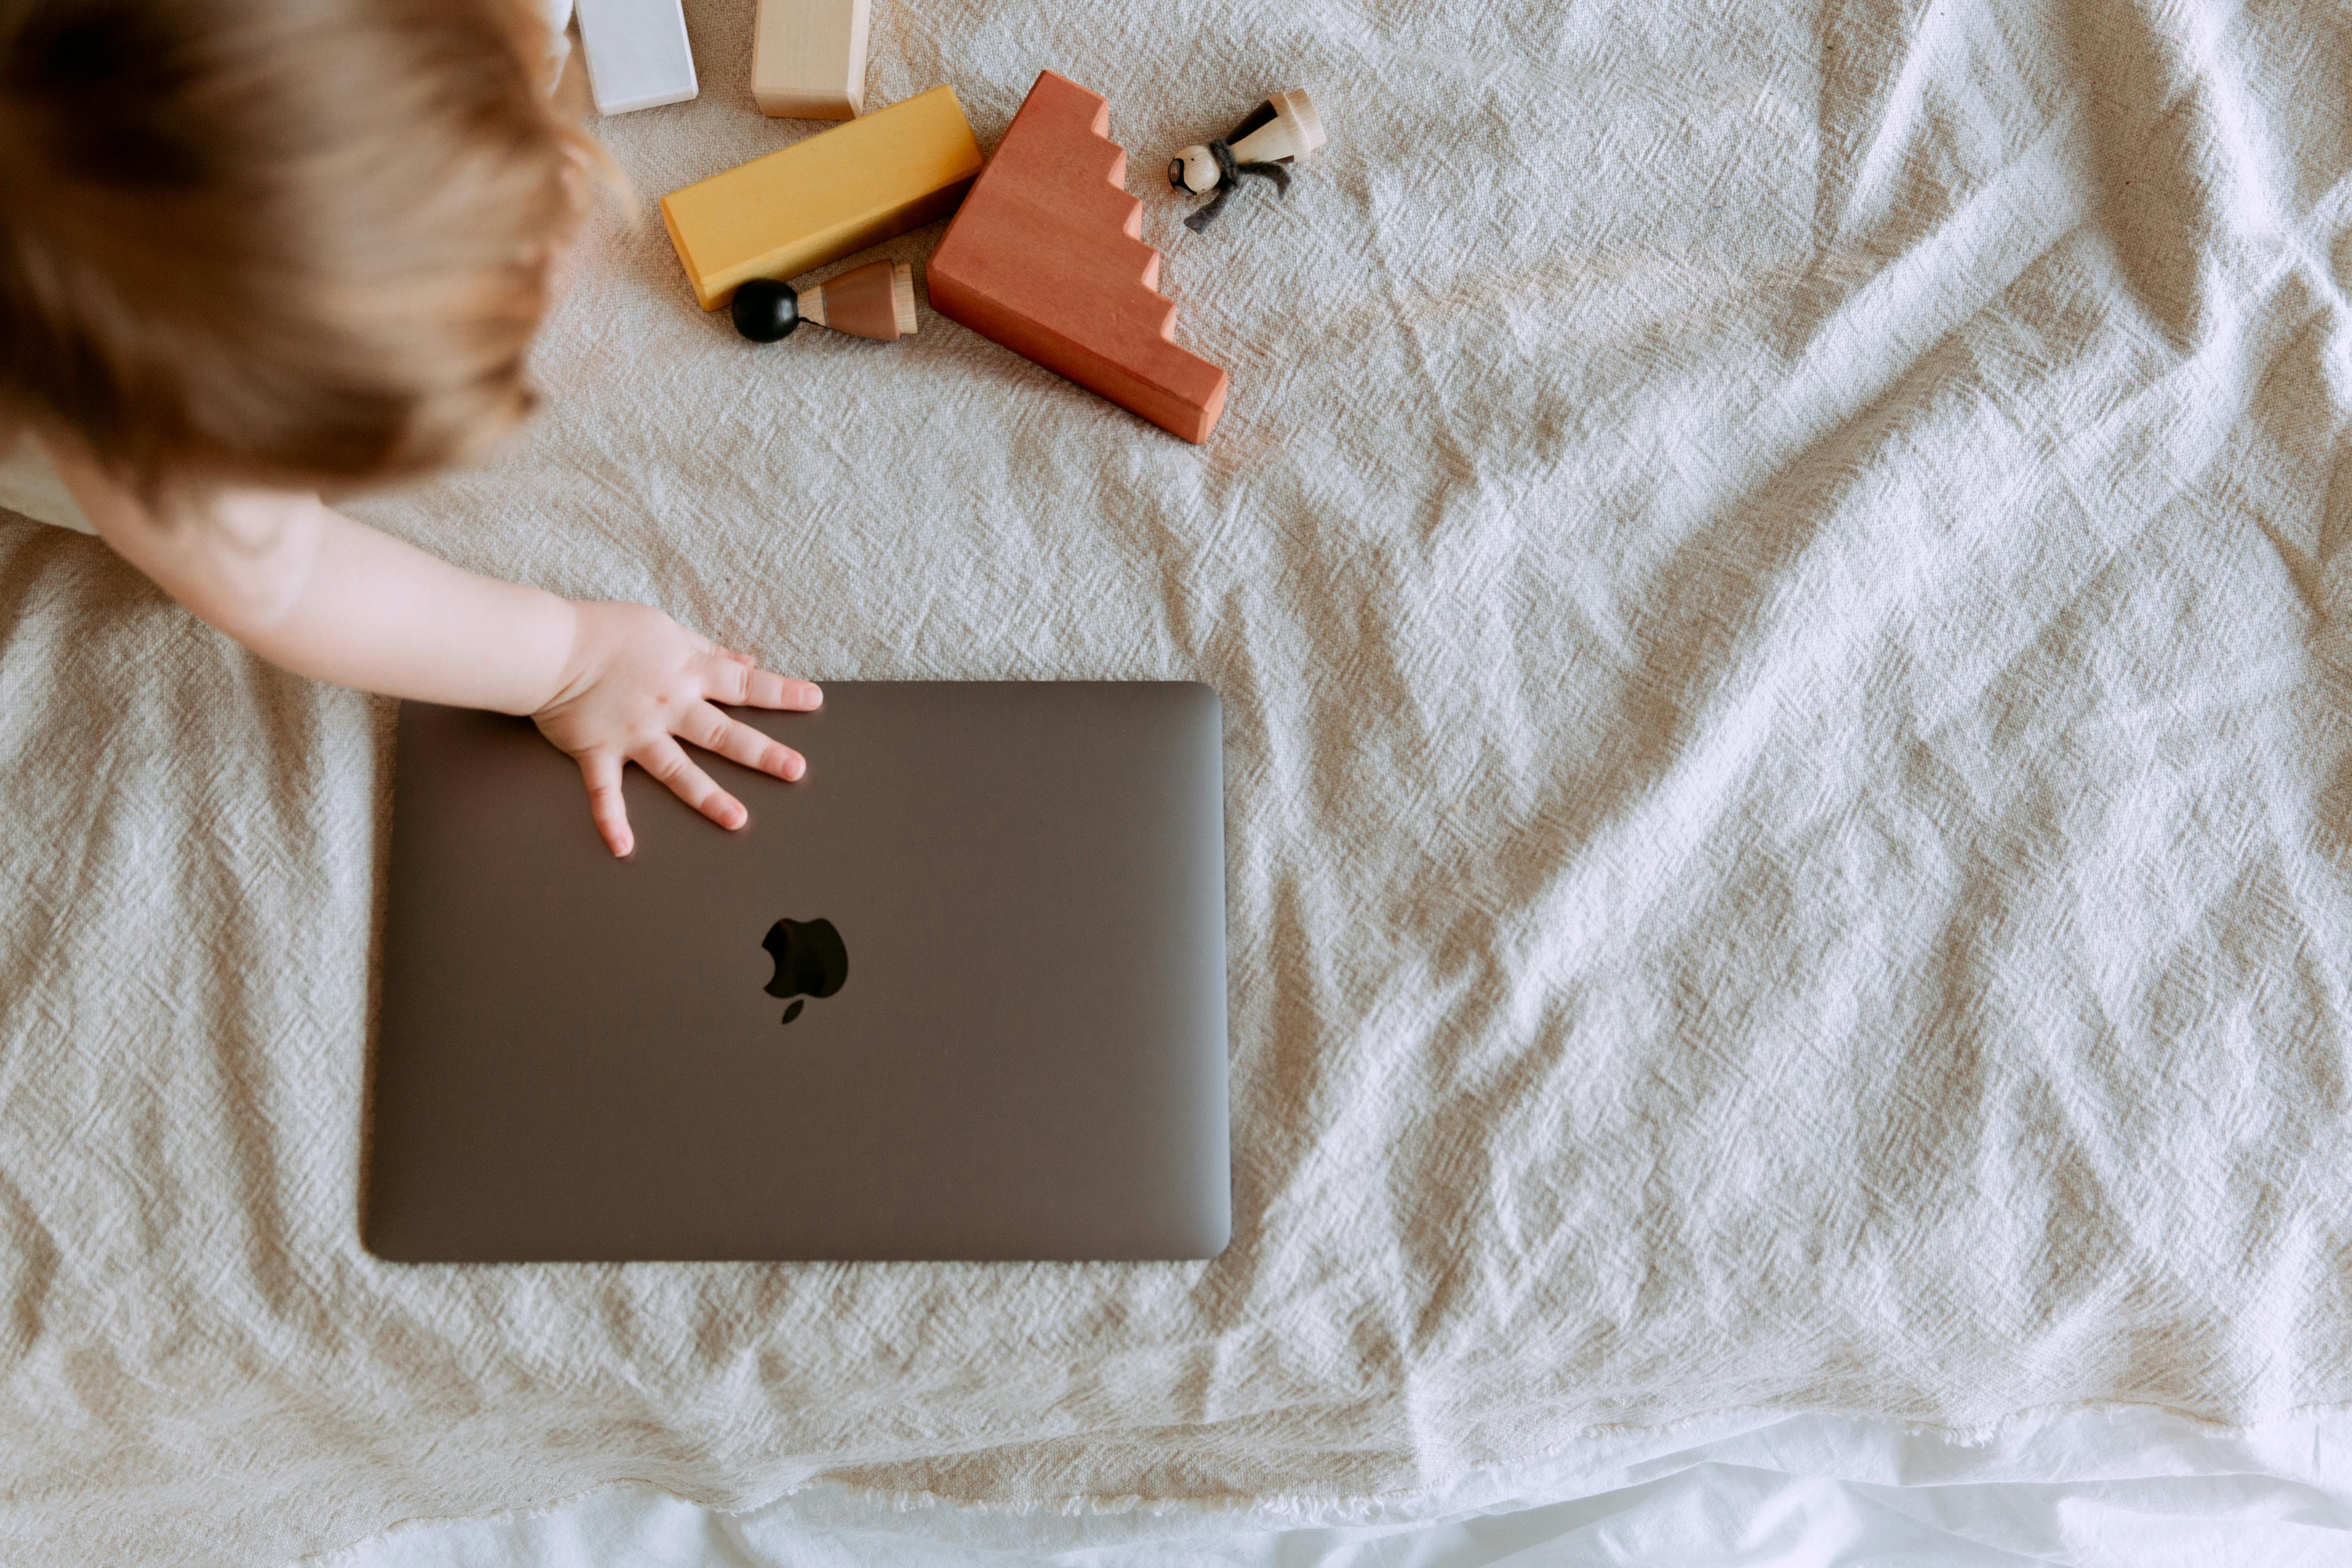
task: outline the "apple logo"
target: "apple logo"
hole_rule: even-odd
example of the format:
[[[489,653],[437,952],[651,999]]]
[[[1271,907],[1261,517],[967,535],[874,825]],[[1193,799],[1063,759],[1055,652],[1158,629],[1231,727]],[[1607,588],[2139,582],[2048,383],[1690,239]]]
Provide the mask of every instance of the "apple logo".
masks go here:
[[[775,973],[763,989],[776,998],[808,996],[821,999],[836,994],[845,982],[847,967],[846,949],[835,927],[824,918],[803,921],[782,919],[774,923],[761,943],[775,963]],[[803,1001],[794,999],[781,1018],[787,1025],[803,1012]]]

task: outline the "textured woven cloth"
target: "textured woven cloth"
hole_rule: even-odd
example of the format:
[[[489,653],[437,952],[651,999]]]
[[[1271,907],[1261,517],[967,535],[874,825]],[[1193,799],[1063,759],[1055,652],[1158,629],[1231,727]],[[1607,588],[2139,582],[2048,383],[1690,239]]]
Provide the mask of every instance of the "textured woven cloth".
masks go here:
[[[1766,1405],[1849,1409],[1958,1427],[2081,1401],[2142,1402],[2231,1423],[2352,1398],[2352,849],[2347,421],[2352,413],[2352,36],[2338,5],[2051,4],[1145,5],[878,0],[871,101],[951,81],[991,145],[1043,66],[1107,95],[1185,343],[1233,372],[1225,418],[1205,448],[1182,444],[933,315],[891,348],[815,332],[755,350],[694,307],[657,221],[592,233],[541,359],[547,410],[491,467],[352,509],[466,564],[572,594],[642,598],[784,670],[822,678],[1202,678],[1226,710],[1236,1241],[1209,1266],[394,1268],[369,1258],[356,1232],[391,708],[273,672],[193,621],[85,537],[9,521],[0,543],[0,1559],[52,1565],[270,1563],[417,1518],[533,1504],[625,1478],[740,1508],[813,1477],[993,1502],[1393,1492],[1622,1426]],[[704,96],[604,130],[648,196],[809,132],[751,110],[746,0],[689,5]],[[1284,203],[1255,183],[1200,237],[1158,169],[1275,89],[1306,85],[1331,133]],[[882,248],[919,260],[938,226]]]

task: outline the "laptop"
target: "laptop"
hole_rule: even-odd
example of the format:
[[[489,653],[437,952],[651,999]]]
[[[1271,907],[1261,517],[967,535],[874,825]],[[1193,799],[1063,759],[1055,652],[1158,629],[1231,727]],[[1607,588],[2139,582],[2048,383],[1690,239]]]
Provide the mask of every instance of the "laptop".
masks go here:
[[[791,785],[705,754],[696,759],[750,810],[745,829],[721,831],[633,767],[623,784],[636,847],[616,861],[592,828],[576,767],[520,719],[409,702],[401,708],[363,1214],[365,1245],[386,1260],[1202,1259],[1222,1251],[1230,1231],[1221,721],[1214,692],[1193,683],[827,683],[821,711],[735,715],[805,754],[810,771]]]

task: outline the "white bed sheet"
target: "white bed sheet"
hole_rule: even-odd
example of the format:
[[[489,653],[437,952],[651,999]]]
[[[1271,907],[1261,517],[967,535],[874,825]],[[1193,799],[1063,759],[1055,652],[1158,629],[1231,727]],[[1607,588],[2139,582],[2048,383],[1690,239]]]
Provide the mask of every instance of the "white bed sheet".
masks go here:
[[[1308,1563],[1383,1568],[1471,1568],[1502,1563],[1747,1568],[1912,1564],[1984,1568],[2045,1563],[2139,1568],[2287,1568],[2352,1562],[2352,1420],[2338,1413],[2231,1430],[2143,1406],[2021,1417],[1977,1440],[1867,1417],[1813,1413],[1721,1417],[1674,1433],[1595,1438],[1545,1459],[1485,1468],[1426,1496],[1343,1505],[1138,1508],[1073,1512],[990,1510],[816,1483],[755,1511],[733,1515],[698,1507],[640,1482],[611,1486],[558,1506],[463,1521],[412,1523],[312,1563],[322,1568],[990,1568],[1028,1563],[1108,1568],[1277,1568]]]

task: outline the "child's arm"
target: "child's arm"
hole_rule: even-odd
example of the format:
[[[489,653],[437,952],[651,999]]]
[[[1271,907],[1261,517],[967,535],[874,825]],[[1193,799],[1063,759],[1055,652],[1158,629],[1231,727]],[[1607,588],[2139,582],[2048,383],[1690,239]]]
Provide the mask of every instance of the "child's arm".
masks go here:
[[[131,494],[61,441],[47,445],[67,485],[106,542],[197,616],[264,658],[303,676],[385,694],[532,716],[548,739],[580,763],[597,828],[615,856],[632,849],[620,787],[621,769],[632,760],[709,818],[730,829],[748,820],[744,809],[686,756],[678,738],[789,781],[805,772],[800,755],[719,711],[714,701],[803,710],[820,706],[818,688],[761,670],[644,605],[572,603],[543,591],[476,576],[331,510],[315,497],[242,490],[220,495],[207,518],[161,523]]]

